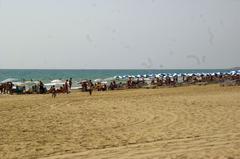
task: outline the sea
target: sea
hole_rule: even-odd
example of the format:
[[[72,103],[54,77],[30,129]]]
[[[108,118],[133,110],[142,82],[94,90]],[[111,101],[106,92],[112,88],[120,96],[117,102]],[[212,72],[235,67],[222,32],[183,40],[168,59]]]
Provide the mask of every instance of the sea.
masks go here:
[[[223,72],[227,72],[232,70],[222,69],[169,69],[165,70],[137,69],[119,69],[115,70],[107,69],[96,69],[86,70],[76,69],[72,70],[58,69],[51,70],[53,69],[0,69],[0,81],[2,81],[9,78],[15,78],[20,80],[18,81],[25,81],[34,80],[32,81],[40,80],[44,82],[44,83],[48,83],[53,80],[58,79],[65,81],[67,79],[72,78],[74,82],[75,81],[79,81],[87,79],[95,80],[96,79],[107,79],[115,76],[134,75],[154,74],[165,73],[173,74],[174,73],[208,73]]]

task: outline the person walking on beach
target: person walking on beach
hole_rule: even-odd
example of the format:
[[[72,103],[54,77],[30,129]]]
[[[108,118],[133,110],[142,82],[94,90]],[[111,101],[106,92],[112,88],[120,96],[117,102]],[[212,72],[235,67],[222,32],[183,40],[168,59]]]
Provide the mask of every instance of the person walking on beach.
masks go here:
[[[4,93],[3,92],[3,84],[0,84],[0,94]]]
[[[66,80],[64,85],[64,89],[67,94],[69,93],[69,89],[68,80]]]
[[[88,85],[88,89],[90,97],[92,95],[93,87],[94,86],[91,80],[89,80]]]
[[[69,83],[69,88],[71,91],[72,83],[72,78],[70,78]]]
[[[44,85],[42,81],[41,80],[39,85],[40,87],[40,94],[43,94],[44,92]]]
[[[56,98],[56,90],[55,86],[53,86],[51,92],[52,90],[52,98]]]

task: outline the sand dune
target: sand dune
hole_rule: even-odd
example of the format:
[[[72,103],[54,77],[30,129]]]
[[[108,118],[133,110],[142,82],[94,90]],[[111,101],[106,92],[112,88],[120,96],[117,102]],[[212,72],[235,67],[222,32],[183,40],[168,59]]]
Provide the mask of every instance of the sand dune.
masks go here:
[[[174,88],[166,88],[150,90],[145,89],[94,93],[92,97],[85,93],[75,92],[69,95],[61,95],[54,99],[49,95],[0,96],[0,158],[38,158],[49,159],[108,158],[131,158],[135,159],[156,158],[215,158],[240,158],[240,87],[220,87],[217,85],[209,86],[197,86]]]

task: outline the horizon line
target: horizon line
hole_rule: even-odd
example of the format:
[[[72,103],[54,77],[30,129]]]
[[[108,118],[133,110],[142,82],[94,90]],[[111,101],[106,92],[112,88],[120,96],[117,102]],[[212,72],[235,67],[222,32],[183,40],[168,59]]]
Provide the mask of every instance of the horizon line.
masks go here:
[[[158,68],[0,68],[0,70],[227,70],[236,69],[240,69],[240,68],[236,67],[231,67],[233,68],[166,68],[162,69]]]

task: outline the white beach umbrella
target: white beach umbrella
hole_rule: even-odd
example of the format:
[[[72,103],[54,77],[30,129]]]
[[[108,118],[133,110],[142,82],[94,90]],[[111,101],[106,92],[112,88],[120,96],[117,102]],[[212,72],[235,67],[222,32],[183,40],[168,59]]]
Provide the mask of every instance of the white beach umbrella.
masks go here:
[[[57,79],[52,81],[50,82],[52,83],[65,83],[61,80]]]
[[[43,84],[46,86],[53,86],[57,83],[45,83],[47,84]]]
[[[104,80],[100,79],[96,79],[93,81],[97,83],[98,82],[102,82]]]
[[[88,80],[82,80],[81,79],[80,84],[86,82],[88,82]]]
[[[14,82],[18,82],[19,80],[15,78],[10,78],[6,79],[0,82],[1,83]]]
[[[104,79],[104,81],[112,81],[116,79],[117,78],[111,77]]]
[[[179,74],[175,73],[171,76],[179,76],[177,75]]]
[[[182,77],[184,75],[180,73],[176,75],[179,77]]]
[[[105,81],[102,81],[101,84],[107,84],[109,82]]]
[[[12,82],[14,86],[25,86],[25,83],[21,82]]]
[[[23,83],[25,84],[25,85],[29,87],[34,86],[32,85],[38,84],[33,81],[27,81]]]
[[[122,78],[125,79],[129,76],[126,75],[123,75]]]
[[[153,77],[153,74],[150,74],[147,76],[152,77]]]
[[[58,88],[62,87],[65,83],[48,83],[43,85],[46,86],[47,88],[51,88],[49,87],[54,86],[57,88]]]

